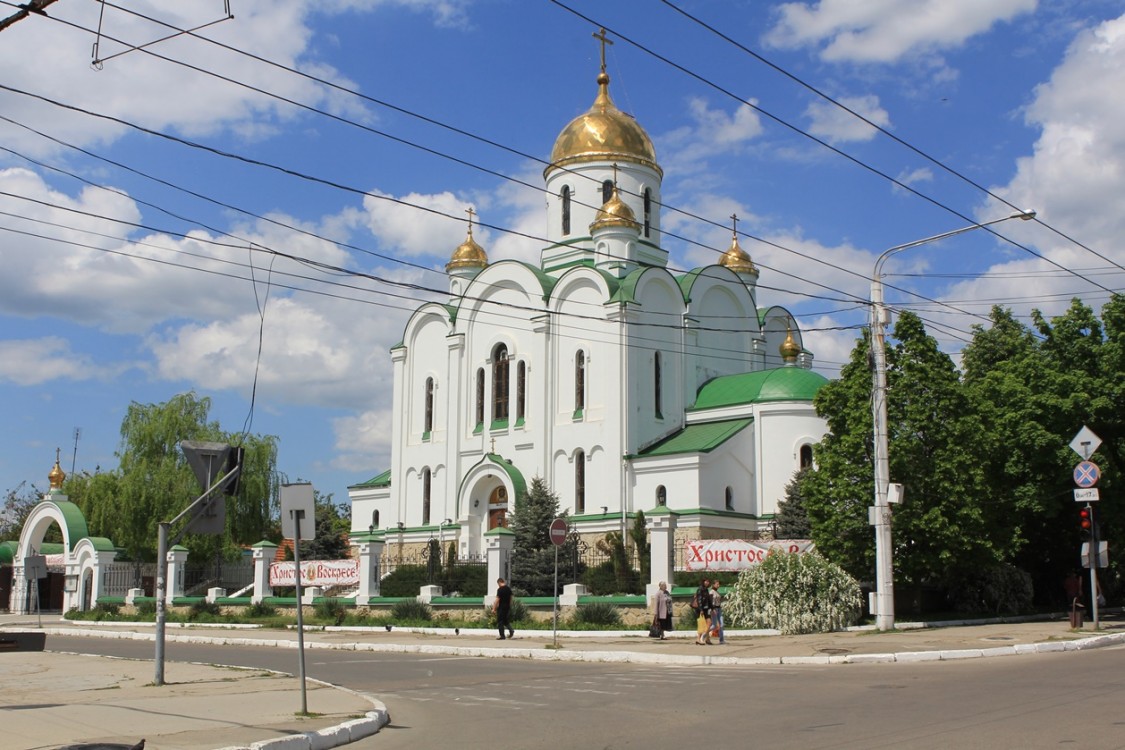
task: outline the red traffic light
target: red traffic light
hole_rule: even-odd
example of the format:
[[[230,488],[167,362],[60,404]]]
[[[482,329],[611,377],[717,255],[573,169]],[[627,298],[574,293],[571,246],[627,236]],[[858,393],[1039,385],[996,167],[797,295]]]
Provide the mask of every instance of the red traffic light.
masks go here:
[[[1079,511],[1080,519],[1080,524],[1083,530],[1088,530],[1091,528],[1091,513],[1088,508],[1084,508]]]

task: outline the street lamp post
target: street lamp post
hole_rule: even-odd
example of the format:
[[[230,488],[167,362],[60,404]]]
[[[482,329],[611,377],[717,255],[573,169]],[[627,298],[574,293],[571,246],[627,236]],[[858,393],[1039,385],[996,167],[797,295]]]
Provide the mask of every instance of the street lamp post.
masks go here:
[[[895,253],[1012,219],[1030,220],[1036,216],[1035,211],[1024,211],[994,220],[971,225],[889,248],[878,257],[874,266],[871,282],[871,342],[874,364],[872,401],[874,456],[874,507],[870,509],[869,520],[875,528],[876,554],[876,591],[872,609],[878,630],[894,629],[893,553],[891,527],[891,513],[888,501],[889,471],[886,387],[886,361],[884,328],[889,322],[889,314],[884,304],[882,269],[887,259]]]

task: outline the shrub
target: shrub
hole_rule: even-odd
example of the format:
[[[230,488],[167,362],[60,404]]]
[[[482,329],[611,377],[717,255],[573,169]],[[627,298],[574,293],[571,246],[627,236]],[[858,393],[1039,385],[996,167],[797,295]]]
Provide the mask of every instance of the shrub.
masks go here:
[[[432,608],[428,604],[412,599],[407,599],[395,603],[392,607],[391,611],[391,615],[394,620],[399,622],[420,621],[432,621]]]
[[[346,619],[347,611],[343,604],[337,599],[333,598],[327,598],[315,603],[314,608],[314,616],[318,621],[330,623],[338,626]]]
[[[264,602],[259,602],[253,604],[246,608],[244,614],[247,618],[256,619],[263,619],[277,616],[278,610],[271,604]]]
[[[99,622],[105,620],[112,620],[119,619],[121,605],[116,603],[98,602],[93,609],[91,617],[95,621]]]
[[[190,621],[210,622],[222,616],[221,608],[217,603],[204,600],[199,600],[192,604],[186,618]]]
[[[1034,591],[1031,575],[1012,565],[1004,563],[996,566],[965,574],[955,582],[946,585],[947,596],[950,604],[956,612],[968,614],[988,614],[992,615],[1015,614],[1031,611]]]
[[[859,584],[841,568],[817,553],[793,554],[774,551],[768,554],[762,562],[740,574],[723,605],[724,618],[729,627],[774,628],[785,634],[801,634],[839,630],[858,621],[861,611],[862,599]]]
[[[596,625],[600,626],[613,625],[620,625],[621,621],[620,612],[616,606],[607,602],[592,602],[577,607],[571,619],[573,625]]]
[[[157,604],[155,600],[145,600],[136,604],[136,615],[143,620],[154,619],[156,615],[157,608]]]

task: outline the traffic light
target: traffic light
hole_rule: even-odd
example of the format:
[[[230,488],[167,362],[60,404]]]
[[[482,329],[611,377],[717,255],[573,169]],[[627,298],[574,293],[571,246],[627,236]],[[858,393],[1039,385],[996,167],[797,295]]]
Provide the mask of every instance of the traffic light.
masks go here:
[[[1087,507],[1081,508],[1079,512],[1080,520],[1080,525],[1083,534],[1083,538],[1088,538],[1091,536],[1093,521],[1091,508],[1088,505]]]

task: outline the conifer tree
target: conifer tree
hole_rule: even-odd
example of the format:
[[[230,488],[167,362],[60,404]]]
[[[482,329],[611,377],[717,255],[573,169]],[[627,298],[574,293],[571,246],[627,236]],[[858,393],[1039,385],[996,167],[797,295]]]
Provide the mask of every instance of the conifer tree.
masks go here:
[[[552,596],[554,592],[554,569],[555,551],[549,536],[550,523],[559,515],[559,500],[542,479],[536,476],[532,481],[528,490],[517,497],[515,507],[509,519],[509,528],[515,536],[511,560],[511,586],[520,594],[530,596]],[[559,551],[560,562],[569,551],[565,547]]]

